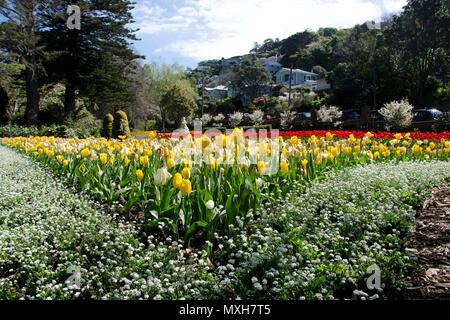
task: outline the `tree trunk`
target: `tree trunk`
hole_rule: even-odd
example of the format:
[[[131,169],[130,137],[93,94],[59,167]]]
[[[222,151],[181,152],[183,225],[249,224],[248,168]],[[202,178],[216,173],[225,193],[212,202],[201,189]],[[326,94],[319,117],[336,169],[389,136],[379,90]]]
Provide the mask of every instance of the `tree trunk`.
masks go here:
[[[9,98],[6,91],[0,85],[0,124],[6,124],[8,121],[8,112]]]
[[[40,99],[38,89],[38,81],[36,61],[34,55],[30,59],[30,63],[26,67],[25,73],[26,79],[26,86],[27,102],[25,114],[26,122],[28,126],[34,126],[38,125],[39,117],[39,101]]]
[[[69,83],[66,84],[64,103],[64,108],[66,116],[70,119],[74,118],[75,110],[76,98],[75,89],[73,85]]]

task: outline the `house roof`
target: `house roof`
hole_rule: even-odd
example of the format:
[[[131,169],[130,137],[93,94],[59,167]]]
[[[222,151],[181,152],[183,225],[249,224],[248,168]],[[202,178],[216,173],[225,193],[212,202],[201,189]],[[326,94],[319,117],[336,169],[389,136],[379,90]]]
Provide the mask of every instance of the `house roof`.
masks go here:
[[[213,88],[205,88],[206,91],[223,90],[228,90],[228,87],[221,85]]]
[[[293,69],[292,72],[295,73],[299,73],[313,75],[318,75],[318,74],[302,70],[303,69]],[[288,68],[284,68],[280,69],[277,73],[277,74],[280,73],[290,73],[290,69]]]

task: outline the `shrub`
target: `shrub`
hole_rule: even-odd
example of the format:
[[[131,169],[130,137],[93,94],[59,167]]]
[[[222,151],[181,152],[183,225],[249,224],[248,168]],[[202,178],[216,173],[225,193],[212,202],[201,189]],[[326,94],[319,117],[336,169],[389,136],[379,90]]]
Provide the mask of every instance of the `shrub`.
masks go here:
[[[412,112],[413,106],[409,104],[408,100],[404,99],[399,102],[397,101],[393,101],[389,103],[384,104],[384,107],[379,110],[379,112],[385,119],[387,123],[386,127],[388,131],[393,130],[401,130],[407,128],[411,124],[413,117]]]
[[[280,114],[280,125],[283,130],[290,130],[292,127],[296,117],[296,112],[290,111],[286,111],[281,113]]]
[[[219,114],[214,117],[213,118],[213,122],[214,120],[213,126],[217,127],[221,127],[223,124],[224,119],[225,121],[225,116],[223,114],[219,113]]]
[[[102,134],[103,137],[108,138],[108,139],[113,137],[113,128],[114,116],[109,113],[105,115],[103,123]]]
[[[206,113],[205,112],[201,118],[201,121],[203,126],[207,126],[212,120],[213,118],[210,114]]]
[[[332,124],[334,127],[338,126],[341,122],[337,121],[342,117],[342,112],[339,107],[333,106],[329,106],[323,105],[317,112],[317,117],[320,122],[328,124]]]
[[[253,124],[257,126],[261,125],[263,123],[264,119],[264,112],[260,111],[261,110],[257,110],[250,114],[250,119]]]
[[[73,127],[81,128],[82,129],[91,130],[92,128],[97,126],[95,116],[85,108],[82,108],[81,110],[76,113],[74,120]]]
[[[124,120],[125,134],[123,134],[130,138],[131,134],[129,127],[128,120],[127,116],[125,112],[121,110],[120,110],[115,113],[113,124],[113,136],[114,138],[118,138],[119,132],[120,120]]]
[[[242,122],[243,118],[243,113],[239,112],[235,112],[230,116],[229,123],[232,128],[234,128],[236,127]]]

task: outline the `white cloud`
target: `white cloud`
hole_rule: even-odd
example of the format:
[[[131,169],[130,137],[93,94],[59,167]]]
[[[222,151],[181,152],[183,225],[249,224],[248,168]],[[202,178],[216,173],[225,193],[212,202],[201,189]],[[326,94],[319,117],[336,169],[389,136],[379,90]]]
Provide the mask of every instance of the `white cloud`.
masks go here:
[[[247,53],[252,47],[254,42],[262,43],[266,38],[278,38],[282,39],[308,28],[315,30],[321,27],[350,27],[358,23],[380,18],[386,12],[399,11],[406,4],[406,0],[276,0],[188,0],[171,16],[166,15],[163,9],[155,5],[140,5],[146,8],[138,10],[149,18],[143,21],[137,17],[141,29],[140,34],[153,34],[163,32],[173,32],[173,42],[162,48],[158,48],[158,52],[169,51],[200,60],[233,56]],[[174,32],[182,33],[183,38]]]

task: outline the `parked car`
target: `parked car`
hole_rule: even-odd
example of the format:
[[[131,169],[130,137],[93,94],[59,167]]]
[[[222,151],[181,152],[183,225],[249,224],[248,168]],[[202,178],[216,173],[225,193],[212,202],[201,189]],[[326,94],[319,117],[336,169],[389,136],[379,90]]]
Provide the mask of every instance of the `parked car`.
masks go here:
[[[341,121],[352,120],[360,119],[361,117],[360,113],[357,112],[353,110],[344,110],[341,117]]]
[[[297,120],[311,120],[311,113],[309,112],[298,112],[297,115]]]
[[[438,120],[443,116],[443,113],[437,109],[418,109],[412,111],[413,115],[414,115],[413,122],[429,121],[433,121]]]

